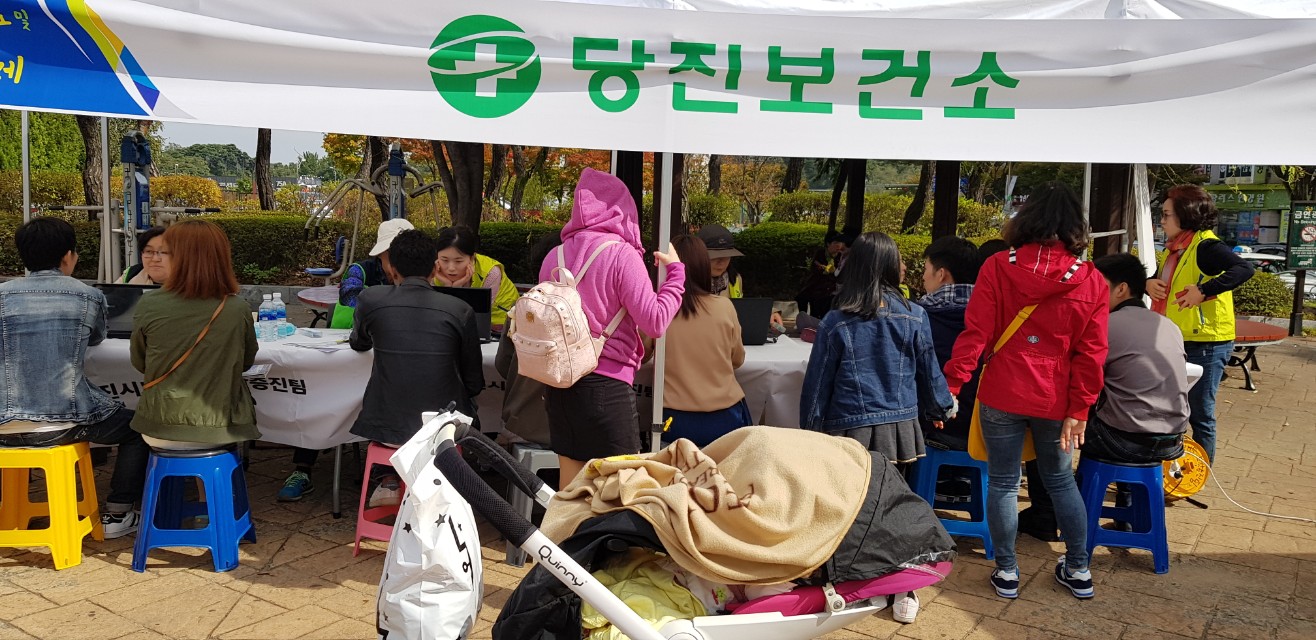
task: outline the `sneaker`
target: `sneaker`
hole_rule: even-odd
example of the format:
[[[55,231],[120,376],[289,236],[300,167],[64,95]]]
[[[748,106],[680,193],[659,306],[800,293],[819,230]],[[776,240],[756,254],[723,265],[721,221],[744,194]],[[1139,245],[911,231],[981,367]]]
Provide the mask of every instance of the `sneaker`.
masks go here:
[[[1061,557],[1057,564],[1055,573],[1057,582],[1067,587],[1076,598],[1083,599],[1092,598],[1094,594],[1092,576],[1089,569],[1073,572],[1068,571],[1066,567],[1065,558]]]
[[[385,478],[376,488],[372,493],[367,503],[367,508],[373,508],[391,506],[398,506],[401,502],[401,494],[400,481],[396,478]]]
[[[937,481],[934,497],[936,501],[950,504],[959,503],[966,503],[970,502],[971,483],[965,479],[959,477],[946,480]]]
[[[892,611],[893,619],[903,624],[909,624],[914,622],[919,611],[920,605],[919,601],[915,593],[911,591],[896,599],[895,595],[889,596],[889,598],[895,599]]]
[[[1019,586],[1019,577],[1017,569],[1009,572],[999,569],[995,569],[991,575],[989,580],[997,595],[1002,598],[1013,599],[1017,598]]]
[[[117,514],[102,512],[101,521],[105,539],[113,539],[136,533],[141,517],[137,511],[129,511],[125,513]]]
[[[308,473],[301,471],[294,471],[286,480],[283,486],[278,493],[277,500],[281,502],[295,502],[300,500],[304,496],[315,491],[315,486],[312,482]]]

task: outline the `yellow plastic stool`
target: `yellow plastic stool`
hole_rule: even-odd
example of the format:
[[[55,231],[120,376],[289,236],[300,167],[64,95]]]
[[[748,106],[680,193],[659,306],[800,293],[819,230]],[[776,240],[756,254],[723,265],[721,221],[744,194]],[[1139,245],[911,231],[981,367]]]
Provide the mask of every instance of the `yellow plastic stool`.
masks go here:
[[[95,540],[104,540],[88,443],[76,443],[49,448],[0,448],[0,547],[21,547],[44,546],[50,548],[56,570],[79,565],[82,558],[82,539],[90,532]],[[35,468],[44,469],[47,487],[47,502],[30,502],[29,497],[29,470]],[[49,528],[28,530],[31,518],[49,516]],[[82,500],[78,500],[78,475],[81,476]]]

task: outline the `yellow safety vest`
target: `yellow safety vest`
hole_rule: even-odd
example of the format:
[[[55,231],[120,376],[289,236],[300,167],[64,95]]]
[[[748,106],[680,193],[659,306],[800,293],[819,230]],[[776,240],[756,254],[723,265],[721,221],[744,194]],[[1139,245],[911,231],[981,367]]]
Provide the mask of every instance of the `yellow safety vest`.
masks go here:
[[[503,264],[490,257],[476,253],[475,258],[476,266],[472,278],[472,287],[482,287],[486,276],[496,267],[501,271],[502,277],[498,291],[495,296],[491,317],[491,324],[495,326],[506,325],[508,313],[519,298],[519,292]]]
[[[1202,241],[1219,239],[1211,230],[1195,232],[1192,242],[1181,256],[1169,287],[1166,313],[1166,317],[1179,327],[1186,342],[1208,342],[1235,340],[1235,315],[1231,292],[1224,292],[1194,308],[1180,309],[1175,302],[1177,293],[1183,291],[1190,285],[1201,285],[1217,276],[1202,274],[1197,261],[1197,250]]]

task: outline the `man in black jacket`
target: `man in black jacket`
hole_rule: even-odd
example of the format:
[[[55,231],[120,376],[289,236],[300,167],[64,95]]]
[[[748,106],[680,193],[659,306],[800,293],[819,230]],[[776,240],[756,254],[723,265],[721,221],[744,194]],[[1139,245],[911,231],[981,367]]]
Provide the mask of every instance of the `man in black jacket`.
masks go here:
[[[965,327],[964,315],[981,263],[976,246],[969,240],[947,235],[931,243],[924,253],[923,285],[926,293],[918,302],[927,313],[938,363],[944,365],[950,359],[954,343]],[[966,451],[969,428],[978,382],[976,373],[962,389],[956,400],[961,408],[955,417],[947,420],[941,429],[925,423],[922,428],[928,444],[955,451]],[[942,469],[937,485],[936,499],[945,502],[969,501],[969,480],[959,477],[950,466]]]
[[[350,345],[356,351],[374,350],[374,360],[361,411],[350,432],[356,435],[393,446],[407,442],[422,426],[421,412],[445,410],[451,401],[461,413],[476,417],[475,397],[484,387],[480,347],[473,309],[461,300],[435,291],[432,286],[438,252],[434,241],[418,230],[400,232],[390,245],[389,276],[397,285],[368,287],[358,297]],[[371,507],[397,503],[397,484],[385,479],[371,497]]]

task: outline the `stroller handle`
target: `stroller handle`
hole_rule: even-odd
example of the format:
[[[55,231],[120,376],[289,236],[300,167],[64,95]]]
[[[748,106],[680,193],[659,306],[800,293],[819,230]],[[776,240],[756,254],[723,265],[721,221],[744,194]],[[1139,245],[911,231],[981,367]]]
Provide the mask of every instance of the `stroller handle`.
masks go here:
[[[463,447],[467,447],[488,463],[514,486],[534,500],[546,484],[538,476],[523,467],[502,447],[477,430],[472,428],[463,436],[458,434],[457,441]]]
[[[462,458],[456,447],[456,443],[449,437],[440,442],[435,459],[435,465],[476,512],[491,523],[507,540],[519,547],[524,544],[537,529],[534,525],[519,514],[496,492],[482,479],[478,476]]]

